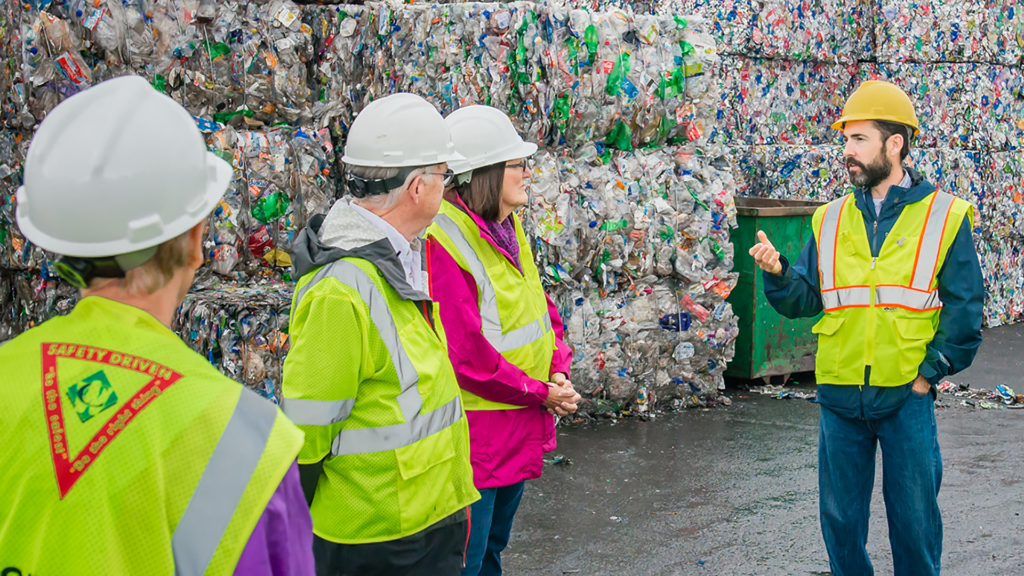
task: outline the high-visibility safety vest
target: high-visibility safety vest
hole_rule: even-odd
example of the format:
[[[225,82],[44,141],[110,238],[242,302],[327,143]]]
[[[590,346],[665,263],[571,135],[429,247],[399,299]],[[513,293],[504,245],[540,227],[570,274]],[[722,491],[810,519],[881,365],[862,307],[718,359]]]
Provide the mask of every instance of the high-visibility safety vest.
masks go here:
[[[315,534],[334,543],[355,544],[395,540],[420,532],[480,499],[473,482],[469,451],[469,432],[454,371],[448,358],[444,332],[429,300],[403,299],[371,261],[348,256],[307,273],[298,281],[290,319],[293,342],[298,343],[315,306],[345,306],[350,325],[337,325],[337,346],[351,346],[345,333],[359,333],[362,363],[352,370],[361,375],[354,397],[338,399],[337,386],[321,379],[299,382],[289,376],[289,364],[285,364],[283,411],[308,435],[299,456],[299,464],[314,464],[328,453],[311,508]],[[288,362],[319,363],[320,359],[292,357],[303,350],[294,344]]]
[[[869,385],[882,387],[905,385],[914,380],[926,355],[926,348],[935,335],[942,306],[937,290],[938,274],[965,217],[973,224],[973,206],[944,192],[934,192],[922,200],[906,206],[881,246],[878,257],[873,259],[866,228],[853,193],[818,208],[813,217],[813,230],[818,249],[821,294],[825,315],[811,330],[819,336],[816,366],[817,381],[823,384],[864,385],[865,366],[871,366]]]
[[[54,318],[0,347],[0,386],[4,391],[5,414],[0,420],[0,434],[8,445],[0,453],[0,569],[6,574],[162,574],[193,575],[232,574],[253,530],[270,499],[298,454],[303,435],[273,404],[225,377],[152,316],[139,309],[98,297],[86,297],[67,316]]]
[[[520,222],[514,213],[509,216],[513,220],[520,251],[521,272],[511,261],[480,235],[481,231],[473,218],[449,202],[444,200],[439,213],[427,231],[428,238],[435,238],[455,260],[461,269],[471,274],[476,283],[483,334],[489,343],[508,361],[521,369],[531,378],[548,382],[556,340],[552,327],[546,298],[535,263]],[[467,410],[506,410],[524,407],[488,401],[464,390],[462,394]]]

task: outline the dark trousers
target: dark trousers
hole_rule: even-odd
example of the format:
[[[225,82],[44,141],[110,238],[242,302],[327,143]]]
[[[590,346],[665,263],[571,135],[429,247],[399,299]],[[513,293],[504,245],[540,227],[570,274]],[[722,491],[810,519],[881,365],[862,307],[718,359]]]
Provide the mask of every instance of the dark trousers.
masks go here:
[[[500,554],[507,547],[510,537],[513,521],[521,500],[525,482],[520,482],[509,486],[480,490],[481,499],[471,506],[471,527],[469,543],[467,550],[466,563],[462,576],[498,576],[502,574]]]
[[[469,523],[463,510],[459,520],[448,519],[416,534],[396,540],[376,543],[350,545],[331,542],[314,535],[313,549],[317,576],[459,576],[463,569],[468,535]]]
[[[912,392],[901,409],[893,415],[880,420],[845,419],[826,408],[821,409],[819,445],[819,481],[821,525],[833,576],[872,576],[874,571],[865,549],[868,536],[869,510],[875,476],[876,448],[881,445],[883,472],[883,490],[895,576],[939,576],[942,547],[942,522],[937,500],[942,478],[942,467],[932,396]]]

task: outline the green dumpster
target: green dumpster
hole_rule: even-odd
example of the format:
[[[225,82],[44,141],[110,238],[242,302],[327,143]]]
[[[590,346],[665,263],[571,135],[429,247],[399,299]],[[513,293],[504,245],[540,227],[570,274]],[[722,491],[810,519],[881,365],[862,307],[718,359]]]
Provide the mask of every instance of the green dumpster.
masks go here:
[[[762,378],[767,382],[770,377],[781,375],[787,379],[794,372],[813,371],[817,338],[810,330],[820,317],[790,320],[778,314],[764,297],[762,272],[747,251],[757,243],[757,230],[763,230],[777,249],[792,262],[796,260],[807,241],[812,237],[812,215],[820,203],[804,201],[737,197],[736,202],[739,228],[731,235],[735,248],[735,269],[739,274],[738,284],[728,298],[738,318],[740,332],[736,341],[735,356],[728,366],[726,375],[745,379]]]

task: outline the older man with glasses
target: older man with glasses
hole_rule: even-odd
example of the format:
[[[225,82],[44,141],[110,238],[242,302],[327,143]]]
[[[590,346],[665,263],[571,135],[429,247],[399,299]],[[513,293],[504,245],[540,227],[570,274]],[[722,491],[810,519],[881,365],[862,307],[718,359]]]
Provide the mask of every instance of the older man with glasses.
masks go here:
[[[462,572],[469,527],[468,506],[480,498],[473,485],[467,421],[437,310],[429,295],[419,234],[431,223],[441,204],[446,181],[452,180],[446,162],[459,160],[443,118],[428,102],[412,94],[397,94],[372,102],[354,119],[343,157],[351,199],[339,201],[325,217],[314,217],[297,239],[292,259],[299,279],[293,303],[290,328],[292,346],[283,370],[284,410],[305,433],[305,443],[299,454],[300,471],[313,518],[317,575],[394,575],[454,576]]]

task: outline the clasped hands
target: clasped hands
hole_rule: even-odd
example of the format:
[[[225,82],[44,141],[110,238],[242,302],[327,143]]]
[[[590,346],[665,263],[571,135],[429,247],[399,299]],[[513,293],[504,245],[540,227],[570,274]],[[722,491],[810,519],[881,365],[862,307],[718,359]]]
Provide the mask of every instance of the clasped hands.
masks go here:
[[[544,406],[550,414],[556,414],[559,416],[564,416],[577,412],[577,403],[582,398],[574,389],[571,382],[566,378],[565,374],[557,373],[552,376],[552,381],[546,383],[549,388],[548,399],[544,402]]]

